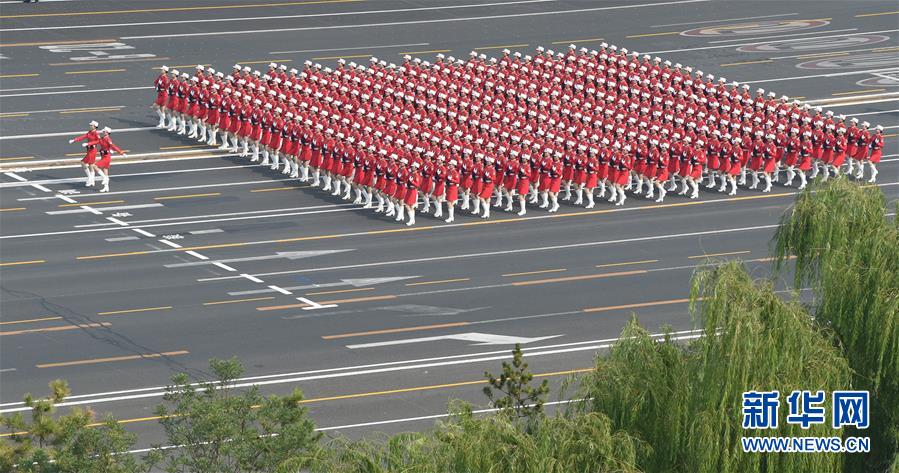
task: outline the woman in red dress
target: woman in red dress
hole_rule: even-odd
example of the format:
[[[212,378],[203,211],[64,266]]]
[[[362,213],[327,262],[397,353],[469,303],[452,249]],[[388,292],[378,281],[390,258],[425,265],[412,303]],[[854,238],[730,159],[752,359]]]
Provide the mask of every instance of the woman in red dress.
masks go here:
[[[406,177],[405,186],[405,193],[403,199],[403,204],[410,220],[405,224],[412,227],[415,223],[415,209],[417,205],[418,192],[422,183],[422,179],[420,171],[420,164],[417,162],[413,162],[410,170]]]
[[[169,68],[164,65],[161,68],[161,72],[155,81],[154,84],[157,95],[156,99],[151,107],[157,114],[159,117],[159,121],[156,128],[165,128],[165,113],[168,96],[168,84],[169,80],[167,75]]]
[[[94,186],[94,179],[95,175],[94,166],[97,154],[97,144],[100,138],[97,130],[99,123],[92,120],[89,124],[89,130],[84,134],[70,140],[69,143],[72,144],[76,142],[85,141],[82,145],[86,152],[84,157],[81,161],[81,165],[86,177],[85,186],[90,187]]]
[[[111,163],[111,156],[113,152],[120,154],[124,159],[127,155],[119,147],[112,142],[110,136],[111,130],[109,127],[105,127],[98,143],[100,150],[100,158],[95,164],[98,171],[102,177],[102,182],[103,186],[99,192],[109,192],[109,171]]]
[[[477,215],[477,210],[479,206],[483,207],[483,213],[480,218],[487,219],[490,215],[491,200],[496,184],[496,170],[494,166],[494,158],[487,156],[484,161],[483,168],[481,174],[481,183],[478,195],[478,200],[475,205],[475,215]]]
[[[518,166],[517,185],[518,198],[520,206],[519,216],[524,216],[526,213],[526,199],[529,192],[531,192],[532,186],[530,180],[531,176],[534,174],[530,164],[530,156],[526,153],[521,155],[521,159]]]
[[[460,182],[461,175],[459,170],[457,168],[457,162],[455,159],[451,159],[446,172],[445,187],[445,198],[447,205],[448,218],[446,219],[446,223],[452,223],[454,220],[454,209],[456,202],[458,199],[458,189]]]

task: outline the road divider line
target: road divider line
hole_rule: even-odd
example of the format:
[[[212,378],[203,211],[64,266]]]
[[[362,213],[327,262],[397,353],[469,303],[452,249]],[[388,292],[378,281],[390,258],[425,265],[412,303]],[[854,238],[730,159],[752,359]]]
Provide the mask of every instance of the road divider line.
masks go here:
[[[192,11],[221,10],[255,8],[265,8],[323,4],[331,4],[355,2],[360,2],[366,0],[309,0],[303,1],[251,4],[227,5],[192,6],[142,9],[69,12],[39,13],[0,16],[0,19],[70,16],[116,15],[121,14],[173,12]]]
[[[749,250],[745,250],[741,251],[737,251],[716,253],[699,255],[688,256],[688,259],[694,259],[709,258],[723,256],[730,256],[734,255],[747,254],[752,252]]]
[[[68,114],[91,113],[99,113],[115,111],[120,111],[122,107],[111,107],[107,108],[102,108],[81,110],[65,111],[59,112],[59,114]],[[73,154],[77,156],[84,153]],[[129,150],[122,150],[127,153]],[[67,156],[71,156],[68,153]]]
[[[274,306],[258,307],[255,309],[258,311],[266,311],[302,308],[318,305],[324,306],[357,302],[365,302],[395,299],[398,296],[392,295],[385,295],[381,296],[376,296],[356,298],[338,300],[326,301],[310,304],[305,303]]]
[[[50,317],[44,317],[31,319],[8,321],[4,321],[0,322],[0,325],[5,325],[25,323],[42,322],[42,321],[59,320],[63,317],[53,316]]]
[[[241,299],[231,300],[218,301],[208,302],[203,303],[204,306],[219,305],[237,303],[250,302],[275,299],[275,296],[268,296],[266,297],[261,297]]]
[[[855,15],[856,18],[870,17],[877,16],[888,15],[892,15],[899,14],[899,11],[890,11],[890,12],[868,13]]]
[[[66,75],[90,74],[104,73],[108,73],[125,72],[127,69],[108,69],[106,70],[95,70],[73,71],[69,71],[63,73]]]
[[[502,274],[503,277],[513,277],[529,275],[541,274],[550,273],[554,273],[568,271],[564,268],[559,268],[557,269],[551,269],[534,271],[513,273]]]
[[[43,260],[33,260],[29,261],[25,261],[11,262],[0,263],[0,267],[10,266],[27,265],[44,263],[47,261]]]
[[[364,288],[359,288],[340,290],[314,292],[307,293],[304,295],[309,296],[324,295],[333,294],[354,292],[367,291],[375,290],[375,287],[368,287]]]
[[[654,263],[660,261],[656,259],[651,260],[647,260],[627,262],[610,263],[595,265],[596,268],[601,268],[616,267],[628,265],[633,265]]]
[[[164,200],[185,199],[190,198],[209,197],[220,196],[222,193],[217,192],[213,193],[195,194],[187,195],[183,195],[169,196],[157,197],[153,200]]]
[[[112,324],[105,322],[103,323],[94,323],[82,324],[66,325],[49,327],[39,328],[0,332],[0,336],[18,335],[34,333],[54,332],[93,328],[106,327]]]
[[[299,190],[310,186],[299,186],[297,187],[280,187],[276,188],[258,189],[251,189],[250,191],[251,193],[270,192],[276,191],[295,190]]]
[[[510,45],[498,45],[472,48],[477,51],[483,50],[502,49],[510,49],[515,48],[526,47],[530,44],[512,44]]]
[[[0,48],[7,47],[20,47],[37,46],[54,45],[77,44],[107,43],[118,41],[114,39],[81,40],[54,41],[36,42],[10,43],[0,43]]]
[[[633,35],[626,36],[625,38],[630,39],[647,37],[662,36],[674,35],[678,35],[681,33],[678,31],[673,31],[671,32],[667,32],[653,33]]]
[[[6,208],[0,209],[0,212],[22,211],[26,210],[26,208],[24,207],[19,207],[17,208]]]
[[[34,158],[34,156],[25,156],[21,157],[12,157],[0,158],[0,161],[21,160],[35,159]]]
[[[189,145],[173,146],[161,147],[158,149],[163,150],[186,149],[191,148],[197,148],[210,147],[209,145],[203,144],[200,144],[196,145]]]
[[[690,302],[690,298],[684,298],[680,299],[676,299],[657,301],[638,303],[620,305],[588,308],[582,309],[582,312],[588,313],[597,312],[601,312],[618,310],[666,305],[681,304]]]
[[[143,62],[150,61],[157,62],[172,59],[168,57],[153,57],[151,58],[139,58],[131,59],[109,60],[97,60],[89,62],[91,65],[98,64],[117,64],[122,63]],[[60,63],[50,63],[49,66],[57,67],[64,66],[82,66],[87,65],[83,62],[64,62]],[[154,88],[151,86],[149,87],[142,87],[143,89]],[[129,89],[119,89],[122,90],[131,90]]]
[[[723,67],[730,67],[734,66],[754,64],[769,63],[773,62],[773,60],[767,59],[765,60],[746,61],[742,62],[728,63],[721,64],[718,66]]]
[[[596,42],[604,40],[604,38],[592,38],[590,39],[568,40],[551,42],[553,43],[550,44],[574,44],[590,42]]]
[[[164,352],[112,357],[100,358],[62,362],[45,363],[36,365],[37,368],[47,368],[71,366],[103,363],[157,358],[185,355],[191,353],[186,350]]]
[[[458,278],[454,279],[450,279],[431,281],[420,282],[412,283],[408,283],[404,285],[410,287],[414,286],[429,285],[460,282],[470,281],[470,278]]]
[[[648,272],[645,270],[635,270],[631,271],[628,271],[576,276],[565,277],[546,279],[527,281],[520,281],[510,284],[513,286],[525,286],[551,283],[575,281],[595,279],[643,274]]]
[[[398,328],[348,333],[322,336],[321,338],[325,340],[330,340],[364,336],[388,334],[409,332],[414,331],[429,330],[458,327],[469,325],[471,323],[464,321],[458,322],[420,326]]]
[[[72,207],[89,206],[100,205],[115,204],[124,203],[124,200],[115,200],[111,201],[105,201],[91,202],[75,203],[59,204],[58,207]]]
[[[97,315],[104,316],[143,312],[156,311],[169,310],[174,308],[171,306],[161,306],[159,307],[155,307],[134,309],[120,310],[116,311],[98,312]]]
[[[880,89],[873,89],[859,90],[843,92],[833,93],[830,95],[836,96],[851,95],[868,93],[877,92],[882,92],[886,90],[882,88]]]
[[[449,49],[442,49],[438,50],[418,51],[410,51],[397,53],[400,55],[411,55],[413,56],[418,55],[429,54],[444,53],[453,51]]]

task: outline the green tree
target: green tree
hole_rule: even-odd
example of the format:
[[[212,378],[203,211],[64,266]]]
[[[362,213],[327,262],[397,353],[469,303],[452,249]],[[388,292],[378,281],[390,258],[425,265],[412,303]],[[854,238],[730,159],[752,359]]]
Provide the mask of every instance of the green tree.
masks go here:
[[[298,470],[312,459],[320,437],[301,402],[304,398],[298,389],[288,396],[263,396],[255,385],[244,390],[233,387],[234,381],[244,373],[243,367],[236,359],[226,360],[211,359],[210,366],[217,379],[198,385],[193,385],[185,374],[173,376],[173,385],[167,388],[163,404],[157,407],[157,414],[171,444],[181,447],[162,451],[164,470],[171,472],[219,473],[270,472],[287,461]]]
[[[57,380],[50,383],[50,396],[38,400],[28,393],[24,397],[25,406],[30,408],[30,420],[20,413],[2,417],[2,425],[10,431],[9,439],[0,446],[0,472],[70,473],[134,473],[150,470],[154,462],[154,456],[150,455],[141,460],[130,454],[122,454],[134,446],[135,438],[111,417],[107,417],[101,422],[97,422],[93,411],[76,408],[64,415],[55,417],[56,405],[62,402],[71,393],[65,381]]]
[[[548,381],[544,379],[538,386],[532,386],[533,374],[529,372],[528,365],[523,358],[520,344],[516,343],[512,351],[513,357],[511,363],[502,361],[502,373],[497,377],[486,371],[484,375],[488,382],[488,386],[484,387],[483,392],[493,407],[498,409],[505,414],[512,415],[525,422],[528,430],[535,426],[535,421],[543,415],[543,406],[549,391]]]

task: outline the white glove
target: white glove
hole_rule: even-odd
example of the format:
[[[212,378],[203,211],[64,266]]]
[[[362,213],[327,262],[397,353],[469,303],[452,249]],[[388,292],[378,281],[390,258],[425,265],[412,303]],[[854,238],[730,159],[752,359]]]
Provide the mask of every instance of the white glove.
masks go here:
[[[82,146],[83,147],[85,148],[89,146],[88,145],[87,143],[83,143]]]
[[[69,144],[73,144],[75,142],[74,139],[70,139],[69,142]]]

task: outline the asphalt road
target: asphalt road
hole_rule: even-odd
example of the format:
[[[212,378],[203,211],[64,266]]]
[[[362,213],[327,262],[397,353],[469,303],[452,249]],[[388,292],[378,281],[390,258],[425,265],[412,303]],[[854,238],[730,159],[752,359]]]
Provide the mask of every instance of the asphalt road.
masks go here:
[[[425,215],[410,229],[239,159],[153,128],[151,84],[159,65],[187,67],[201,62],[226,71],[236,62],[262,68],[271,60],[299,66],[306,58],[330,64],[340,57],[364,62],[371,54],[399,63],[406,52],[464,56],[473,49],[495,56],[502,49],[593,47],[603,41],[690,65],[703,71],[809,101],[887,127],[886,147],[877,182],[892,201],[899,197],[898,131],[899,33],[894,2],[525,1],[473,2],[369,0],[267,3],[167,1],[0,2],[0,164],[6,167],[0,177],[0,413],[15,411],[24,392],[45,393],[48,381],[62,377],[72,385],[72,402],[125,419],[144,445],[162,440],[151,413],[172,373],[185,371],[200,381],[208,376],[207,359],[237,356],[247,365],[246,383],[262,383],[268,393],[303,388],[318,426],[347,436],[427,428],[453,397],[484,404],[480,391],[483,370],[496,370],[515,340],[523,342],[533,370],[557,382],[590,366],[596,352],[613,340],[634,312],[653,333],[669,326],[690,338],[693,325],[687,306],[690,275],[709,259],[741,258],[758,277],[769,273],[768,249],[777,221],[796,193],[778,185],[770,195],[742,188],[736,198],[705,191],[697,202],[671,195],[662,205],[631,196],[624,209],[602,202],[589,211],[566,204],[557,215],[533,209],[523,218],[497,211],[488,222],[461,215],[452,226]],[[146,154],[153,161],[113,165],[111,192],[102,195],[83,187],[77,165],[49,168],[40,162],[76,157],[81,149],[66,142],[92,119],[114,128],[114,140],[133,155]]]

